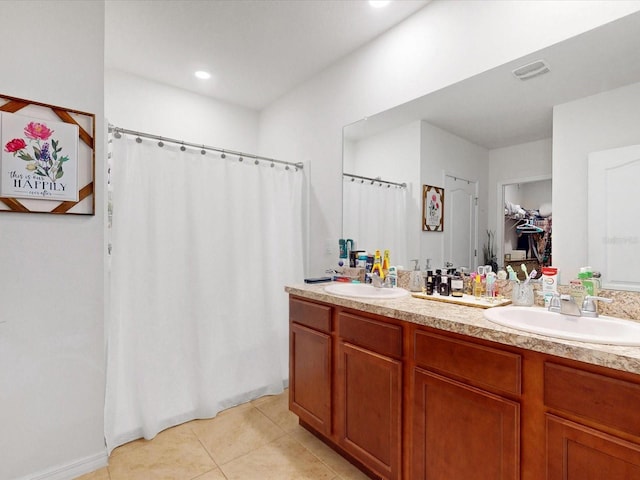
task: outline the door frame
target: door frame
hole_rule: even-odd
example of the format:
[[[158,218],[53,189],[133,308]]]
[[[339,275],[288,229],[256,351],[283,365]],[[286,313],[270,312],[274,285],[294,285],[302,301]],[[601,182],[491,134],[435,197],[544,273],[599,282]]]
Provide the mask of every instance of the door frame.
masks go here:
[[[473,264],[469,266],[470,272],[475,270],[479,261],[478,238],[478,221],[479,199],[479,181],[475,179],[466,178],[460,175],[445,171],[443,174],[443,184],[445,191],[445,200],[447,197],[447,191],[446,187],[447,183],[447,177],[451,177],[455,180],[460,180],[475,184],[475,204],[473,208],[474,226],[472,234],[473,236],[473,242],[472,247],[475,253]],[[445,227],[442,245],[441,256],[443,260],[443,264],[448,261],[445,257],[446,246],[449,238],[450,230],[446,227],[447,217],[445,214]]]
[[[496,231],[495,236],[497,243],[496,253],[499,267],[504,266],[504,244],[505,240],[504,235],[504,187],[509,185],[518,184],[538,182],[539,181],[552,180],[552,173],[548,174],[502,180],[497,182],[496,199],[497,199],[496,203],[497,207],[496,212]]]

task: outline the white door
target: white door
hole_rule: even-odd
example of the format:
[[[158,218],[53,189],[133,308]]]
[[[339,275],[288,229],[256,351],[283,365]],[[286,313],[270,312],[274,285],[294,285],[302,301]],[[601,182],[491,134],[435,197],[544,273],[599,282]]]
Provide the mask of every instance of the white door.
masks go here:
[[[445,180],[445,203],[444,226],[444,261],[452,263],[455,268],[465,267],[465,271],[474,271],[477,265],[477,182],[446,175]]]
[[[588,263],[602,273],[603,287],[618,290],[640,291],[640,284],[637,280],[637,273],[640,268],[640,258],[638,254],[638,243],[640,243],[640,225],[637,220],[637,201],[634,197],[634,193],[637,189],[640,176],[640,144],[603,151],[589,153],[588,158],[588,200],[587,204],[588,236]]]

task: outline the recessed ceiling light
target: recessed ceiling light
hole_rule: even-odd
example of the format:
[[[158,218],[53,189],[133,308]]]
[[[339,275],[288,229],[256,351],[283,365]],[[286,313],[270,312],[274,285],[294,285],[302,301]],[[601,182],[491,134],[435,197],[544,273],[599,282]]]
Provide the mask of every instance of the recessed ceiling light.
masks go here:
[[[369,4],[374,8],[381,8],[387,6],[390,2],[390,0],[369,0]]]
[[[209,72],[203,71],[196,71],[194,75],[198,78],[200,79],[204,79],[205,80],[211,78],[211,74]]]

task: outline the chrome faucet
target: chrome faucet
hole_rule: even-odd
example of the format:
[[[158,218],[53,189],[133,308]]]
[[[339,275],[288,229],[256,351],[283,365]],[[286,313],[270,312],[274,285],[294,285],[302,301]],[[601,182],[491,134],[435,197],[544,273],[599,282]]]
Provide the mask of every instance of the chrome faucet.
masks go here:
[[[587,295],[584,299],[582,306],[582,315],[586,317],[598,317],[597,307],[596,302],[601,301],[607,303],[612,303],[613,299],[596,296]]]
[[[581,316],[582,314],[580,307],[576,304],[574,298],[569,295],[562,295],[555,293],[552,297],[548,309],[549,311],[573,316]]]
[[[386,276],[383,280],[380,276],[376,271],[375,273],[371,274],[372,283],[373,287],[378,288],[391,288],[392,286],[389,276]]]
[[[607,303],[611,303],[614,301],[609,298],[587,295],[582,303],[581,308],[576,304],[574,298],[569,295],[561,295],[556,293],[552,297],[548,309],[551,312],[575,316],[593,317],[594,318],[598,316],[596,301],[601,301]]]

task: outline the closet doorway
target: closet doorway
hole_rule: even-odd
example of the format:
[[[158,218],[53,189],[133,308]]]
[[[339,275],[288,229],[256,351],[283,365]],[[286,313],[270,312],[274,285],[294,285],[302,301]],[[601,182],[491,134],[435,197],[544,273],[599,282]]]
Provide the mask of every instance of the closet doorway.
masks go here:
[[[524,263],[529,271],[536,269],[539,277],[543,266],[548,266],[552,264],[552,183],[551,176],[523,179],[501,184],[501,197],[502,215],[498,220],[498,238],[502,238],[498,259],[498,263],[502,266],[511,265],[516,272],[520,272],[520,265]]]

